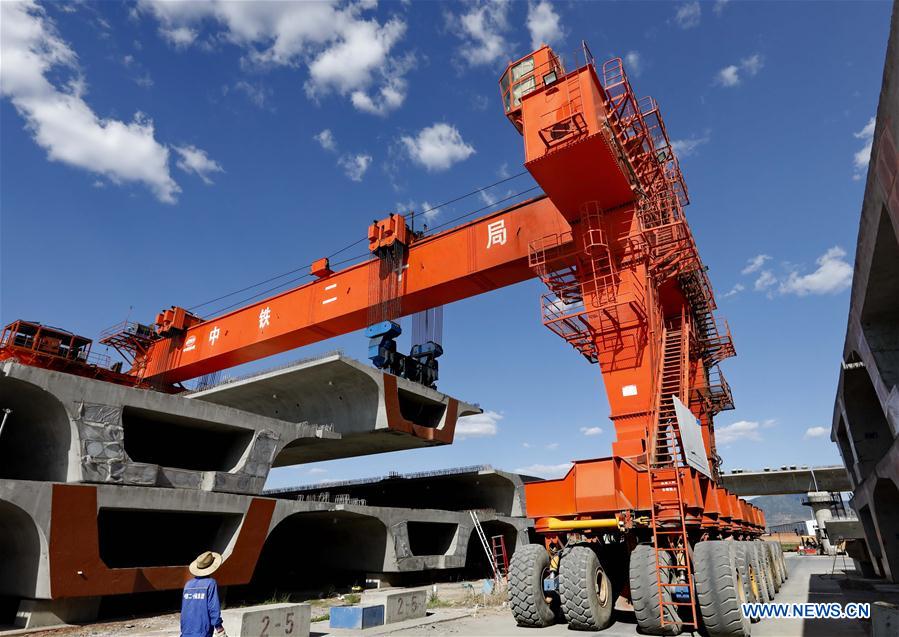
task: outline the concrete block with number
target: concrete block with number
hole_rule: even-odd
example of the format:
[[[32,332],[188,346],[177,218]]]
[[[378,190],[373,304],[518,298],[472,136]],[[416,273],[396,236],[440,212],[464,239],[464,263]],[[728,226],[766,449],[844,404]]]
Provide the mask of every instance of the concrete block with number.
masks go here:
[[[222,612],[223,625],[229,637],[308,637],[310,633],[311,606],[307,604],[282,603],[229,609]]]
[[[363,602],[367,604],[383,604],[385,609],[385,624],[393,623],[413,619],[426,617],[428,588],[406,589],[392,591],[386,591],[368,592],[364,594]]]

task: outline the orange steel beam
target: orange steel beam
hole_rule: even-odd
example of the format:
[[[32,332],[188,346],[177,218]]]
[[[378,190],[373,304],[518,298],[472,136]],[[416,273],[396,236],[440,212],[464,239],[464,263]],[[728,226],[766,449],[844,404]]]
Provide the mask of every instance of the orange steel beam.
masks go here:
[[[161,384],[175,383],[265,357],[364,328],[368,325],[368,309],[378,299],[369,299],[371,276],[377,276],[380,260],[372,259],[248,306],[194,325],[182,333],[153,342],[146,355],[136,361],[131,373],[142,379]],[[529,245],[548,235],[570,235],[570,225],[548,198],[541,196],[434,235],[411,241],[400,284],[401,315],[406,315],[497,289],[535,277],[528,264]]]

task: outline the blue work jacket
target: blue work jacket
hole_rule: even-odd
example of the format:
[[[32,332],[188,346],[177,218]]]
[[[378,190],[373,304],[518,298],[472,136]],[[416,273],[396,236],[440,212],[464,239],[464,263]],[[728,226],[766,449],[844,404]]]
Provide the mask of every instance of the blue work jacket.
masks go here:
[[[181,613],[181,637],[211,637],[215,628],[221,626],[222,622],[220,611],[220,604],[216,580],[210,577],[196,577],[188,581],[183,589]]]

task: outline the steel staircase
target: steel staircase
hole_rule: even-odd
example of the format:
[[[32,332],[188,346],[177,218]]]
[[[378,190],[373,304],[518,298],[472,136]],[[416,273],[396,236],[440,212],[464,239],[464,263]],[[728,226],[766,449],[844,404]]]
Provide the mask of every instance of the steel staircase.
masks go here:
[[[680,317],[666,321],[663,340],[656,422],[651,437],[651,450],[649,468],[652,526],[653,530],[661,626],[681,624],[698,628],[689,540],[686,528],[682,479],[682,470],[685,466],[675,408],[674,397],[684,401],[689,357],[689,325]],[[675,587],[689,587],[689,601],[673,601]],[[661,574],[668,569],[683,574],[679,580],[671,581]],[[672,562],[660,558],[663,551],[674,557]]]

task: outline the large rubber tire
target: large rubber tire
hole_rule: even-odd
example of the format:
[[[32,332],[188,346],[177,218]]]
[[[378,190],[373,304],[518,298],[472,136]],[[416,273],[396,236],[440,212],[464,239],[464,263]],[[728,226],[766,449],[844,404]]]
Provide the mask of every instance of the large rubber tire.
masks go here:
[[[550,557],[543,545],[529,544],[517,549],[513,555],[509,569],[509,598],[513,616],[519,626],[534,627],[544,627],[554,624],[555,613],[547,601],[543,588],[543,580],[549,571]]]
[[[734,541],[738,568],[743,576],[747,581],[747,601],[754,603],[766,603],[770,601],[763,571],[756,548],[751,542],[741,541]]]
[[[774,596],[777,591],[774,587],[774,574],[768,553],[768,549],[758,540],[751,540],[745,543],[750,544],[759,564],[759,586],[762,592],[763,602],[770,602],[774,601]]]
[[[767,541],[766,543],[771,546],[776,560],[780,566],[781,583],[785,582],[790,577],[786,567],[786,563],[782,545],[776,541]]]
[[[662,627],[657,577],[657,568],[654,546],[647,544],[640,544],[630,554],[629,579],[632,602],[639,631],[643,634],[670,636],[678,635],[683,629],[674,606],[665,605],[666,623]],[[673,583],[675,579],[674,569],[662,568],[662,583]],[[668,551],[661,553],[660,559],[663,565],[670,565],[675,562]],[[664,601],[672,601],[672,587],[664,587]]]
[[[751,633],[751,623],[742,613],[741,604],[748,601],[745,579],[738,564],[737,553],[737,543],[730,541],[703,541],[694,546],[694,582],[697,599],[697,605],[706,630],[710,637],[749,637]]]
[[[774,601],[774,597],[780,590],[780,565],[774,556],[769,546],[760,540],[753,541],[759,554],[759,559],[765,572],[765,581],[768,586],[768,601]]]
[[[610,579],[603,570],[596,554],[591,548],[584,546],[576,546],[562,556],[559,568],[559,589],[563,613],[570,629],[595,631],[605,629],[611,622],[615,600]]]

